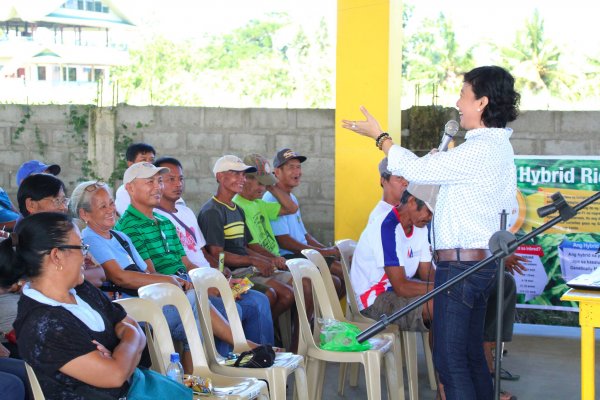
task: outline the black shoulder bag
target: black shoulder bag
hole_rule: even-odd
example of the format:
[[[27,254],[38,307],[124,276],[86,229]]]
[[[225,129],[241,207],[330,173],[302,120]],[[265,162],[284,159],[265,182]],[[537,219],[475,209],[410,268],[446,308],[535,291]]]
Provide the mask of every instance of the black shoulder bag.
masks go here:
[[[128,254],[134,262],[125,268],[123,269],[127,271],[145,273],[135,262],[135,259],[132,252],[128,242],[121,237],[118,233],[111,229],[110,232],[120,244],[123,248]],[[107,280],[102,284],[101,290],[107,292],[115,292],[124,294],[135,297],[138,297],[138,293],[136,289],[125,288],[117,285],[112,282]]]

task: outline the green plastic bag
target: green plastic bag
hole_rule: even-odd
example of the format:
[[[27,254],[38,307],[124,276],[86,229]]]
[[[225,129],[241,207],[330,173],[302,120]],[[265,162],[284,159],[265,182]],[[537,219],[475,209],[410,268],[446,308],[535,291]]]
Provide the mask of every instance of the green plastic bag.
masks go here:
[[[320,348],[324,350],[346,352],[355,352],[369,350],[372,348],[371,342],[367,341],[360,343],[356,340],[357,335],[361,332],[359,328],[349,323],[330,319],[319,319],[319,323],[321,324],[320,341]]]

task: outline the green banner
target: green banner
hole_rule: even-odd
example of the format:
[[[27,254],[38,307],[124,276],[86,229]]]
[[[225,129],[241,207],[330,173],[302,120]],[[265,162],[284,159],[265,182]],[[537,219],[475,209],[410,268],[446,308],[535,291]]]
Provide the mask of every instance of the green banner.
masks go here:
[[[580,274],[592,272],[600,263],[599,245],[600,241],[600,201],[580,211],[577,216],[552,228],[519,248],[516,253],[528,259],[526,266],[528,270],[522,276],[515,275],[518,294],[518,307],[525,308],[555,309],[570,310],[578,305],[574,302],[563,302],[559,299],[568,289],[566,282]],[[537,217],[537,209],[552,202],[551,195],[560,191],[571,207],[600,190],[600,157],[550,156],[516,156],[515,160],[518,190],[514,206],[509,217],[509,229],[519,238],[557,216],[556,212],[544,218]]]

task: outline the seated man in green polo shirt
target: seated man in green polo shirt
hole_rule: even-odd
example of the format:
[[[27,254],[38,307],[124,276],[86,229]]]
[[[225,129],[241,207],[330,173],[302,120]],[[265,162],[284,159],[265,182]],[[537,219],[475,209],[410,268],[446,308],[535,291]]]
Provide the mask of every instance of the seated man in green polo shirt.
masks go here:
[[[115,227],[117,231],[122,231],[130,237],[136,249],[151,271],[169,275],[179,275],[185,278],[187,271],[197,267],[188,258],[179,239],[175,226],[166,218],[154,213],[154,207],[160,203],[163,188],[162,175],[170,170],[165,167],[155,167],[152,163],[143,162],[132,165],[125,171],[123,183],[131,199],[131,203],[123,214]]]
[[[154,210],[160,203],[164,186],[162,175],[169,172],[169,168],[163,167],[157,167],[147,162],[142,162],[131,165],[125,172],[123,180],[124,185],[131,199],[131,203],[126,210],[114,228],[128,235],[139,254],[147,265],[150,272],[171,275],[177,275],[188,281],[187,271],[199,267],[192,262],[188,258],[173,223],[166,217],[157,214]],[[264,338],[268,342],[260,344],[272,344],[272,329],[270,336],[260,331],[260,326],[256,326],[255,321],[249,321],[244,318],[240,307],[238,310],[244,331],[248,339],[257,342]],[[211,319],[214,327],[225,314],[225,308],[222,301],[214,296],[210,296],[210,300],[213,307],[211,311]],[[222,355],[226,355],[231,349],[229,338],[225,329],[225,334],[218,337],[217,348]],[[257,293],[246,300],[255,301],[257,309],[264,310],[269,310],[267,298],[261,294]],[[195,295],[191,289],[187,294],[193,309],[196,307]],[[192,288],[191,283],[187,282],[184,287],[185,291]],[[270,320],[270,314],[262,317]],[[220,334],[217,330],[212,330],[215,335]]]

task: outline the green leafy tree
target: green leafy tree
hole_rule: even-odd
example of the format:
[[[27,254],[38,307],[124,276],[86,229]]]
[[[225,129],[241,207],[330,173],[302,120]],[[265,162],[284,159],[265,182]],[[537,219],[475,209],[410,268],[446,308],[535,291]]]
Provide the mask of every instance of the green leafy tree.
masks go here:
[[[203,43],[189,41],[177,43],[161,37],[153,37],[140,49],[131,51],[131,66],[112,70],[113,81],[117,80],[126,102],[137,104],[261,106],[331,107],[333,103],[332,89],[334,57],[329,40],[327,27],[324,18],[315,32],[307,32],[293,24],[287,14],[272,13],[259,20],[252,20],[227,34],[206,37]]]
[[[527,20],[524,29],[518,31],[512,46],[501,48],[500,52],[502,62],[515,75],[517,90],[527,89],[534,94],[547,94],[555,96],[574,98],[578,94],[571,89],[576,80],[575,76],[565,70],[562,61],[562,50],[545,37],[544,30],[544,20],[536,9],[531,19]]]
[[[182,105],[199,101],[201,97],[189,89],[186,84],[193,76],[192,67],[194,63],[194,57],[191,52],[192,46],[189,42],[176,43],[162,36],[155,36],[145,42],[141,48],[130,50],[130,65],[113,69],[111,72],[112,80],[119,88],[119,101],[137,104],[172,105]]]
[[[223,88],[232,93],[238,93],[240,97],[251,100],[254,105],[271,104],[286,104],[290,101],[313,107],[331,105],[333,100],[331,84],[333,77],[331,50],[326,22],[323,18],[316,32],[310,36],[300,27],[293,26],[287,14],[268,14],[267,20],[252,20],[244,26],[235,30],[230,34],[222,36],[214,36],[204,51],[205,59],[200,68],[204,74],[210,71],[211,76],[218,76],[222,78],[214,82],[214,89]]]
[[[411,82],[418,83],[426,93],[431,93],[436,87],[447,93],[456,93],[462,83],[462,74],[474,67],[473,48],[469,48],[463,51],[457,42],[455,32],[451,22],[441,12],[436,20],[425,19],[421,28],[418,32],[407,38],[405,57],[405,79]]]

